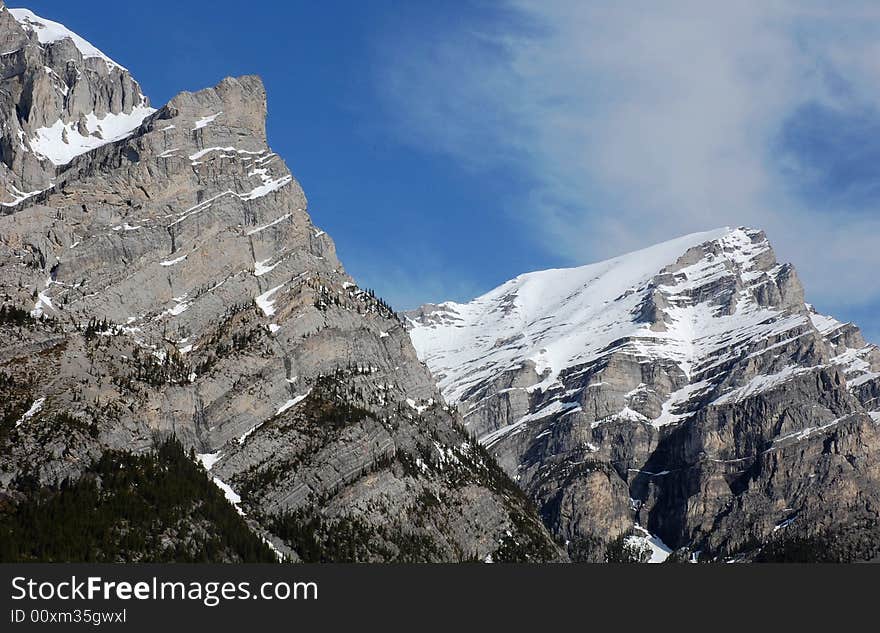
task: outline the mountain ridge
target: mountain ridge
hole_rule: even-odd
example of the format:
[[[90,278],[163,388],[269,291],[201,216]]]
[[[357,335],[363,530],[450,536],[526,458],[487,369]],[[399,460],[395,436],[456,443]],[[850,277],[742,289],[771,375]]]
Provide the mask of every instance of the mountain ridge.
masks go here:
[[[0,529],[19,530],[40,507],[64,508],[70,481],[83,499],[103,494],[99,479],[126,462],[146,474],[163,462],[179,465],[189,491],[161,490],[181,503],[163,525],[138,516],[144,543],[161,533],[166,556],[235,560],[271,556],[297,561],[420,561],[793,560],[863,560],[880,555],[880,354],[853,325],[819,314],[806,301],[794,267],[778,262],[764,233],[741,226],[692,235],[582,268],[529,272],[466,304],[443,303],[402,315],[346,273],[330,236],[311,222],[306,194],[266,137],[267,92],[258,76],[227,78],[211,88],[181,93],[154,110],[129,72],[66,28],[28,12],[13,13],[0,2],[1,81],[0,202]],[[96,525],[99,538],[77,544],[96,559],[147,560],[150,553],[126,547],[100,550],[102,539],[125,528],[105,511]],[[174,534],[205,534],[212,545],[206,549]],[[200,513],[199,482],[212,491]]]
[[[664,482],[690,490],[700,482],[669,473],[697,468],[705,459],[759,464],[768,448],[828,436],[842,424],[854,424],[871,437],[857,451],[865,460],[861,494],[876,497],[876,397],[880,353],[864,340],[856,327],[816,313],[804,300],[803,289],[792,265],[779,263],[762,231],[740,227],[695,234],[588,266],[523,274],[466,304],[443,303],[407,313],[408,328],[420,357],[429,365],[449,403],[458,405],[467,426],[534,498],[559,538],[590,540],[644,526],[675,547],[690,547],[723,556],[752,542],[750,556],[769,541],[776,525],[767,523],[747,538],[743,523],[729,528],[741,534],[703,527],[742,500],[743,484],[729,473],[714,473],[719,499],[708,500],[706,492],[672,493]],[[585,460],[598,465],[586,484],[567,471]],[[674,496],[674,508],[657,508],[664,495]],[[699,521],[688,504],[704,503]],[[743,427],[732,431],[729,416],[742,420]],[[560,502],[572,507],[561,516]]]
[[[4,70],[1,86],[0,108],[4,113],[4,123],[0,136],[1,159],[0,164],[0,201],[5,212],[26,200],[41,194],[53,186],[57,170],[79,155],[132,132],[154,110],[129,72],[91,44],[59,23],[39,17],[27,9],[9,9],[0,2],[0,28],[3,50],[0,54]]]
[[[135,109],[135,81],[120,66],[109,69],[103,58],[83,56],[69,37],[39,45],[0,7],[0,35],[22,47],[0,61],[10,89],[0,107],[16,139],[20,130],[28,142],[14,150],[1,144],[4,182],[40,181],[41,191],[10,204],[0,218],[0,294],[3,309],[0,324],[0,507],[29,508],[36,495],[64,495],[64,482],[96,471],[94,465],[121,451],[144,455],[170,436],[195,458],[231,504],[237,517],[284,558],[315,561],[565,560],[528,501],[487,454],[462,431],[460,418],[445,406],[392,309],[377,296],[358,287],[339,262],[332,239],[312,223],[303,189],[266,141],[266,91],[258,76],[228,77],[212,88],[181,93],[142,119],[130,132],[106,139],[58,165],[33,151],[32,135],[40,125],[91,113],[98,119]],[[32,101],[29,87],[50,77],[41,64],[57,52],[64,58],[68,92],[51,87],[53,99]],[[219,552],[218,559],[233,559],[241,554]],[[76,77],[87,74],[95,81],[77,84]],[[180,526],[156,526],[172,533]],[[188,550],[184,560],[203,554]]]

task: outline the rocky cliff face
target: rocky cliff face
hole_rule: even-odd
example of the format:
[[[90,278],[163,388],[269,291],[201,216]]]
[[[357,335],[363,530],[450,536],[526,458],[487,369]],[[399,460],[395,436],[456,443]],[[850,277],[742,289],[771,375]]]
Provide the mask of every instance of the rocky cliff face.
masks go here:
[[[57,168],[84,152],[130,133],[153,110],[130,73],[92,45],[60,24],[37,16],[28,10],[2,8],[0,12],[0,111],[3,123],[0,133],[0,203],[8,208],[45,191],[54,183]]]
[[[175,435],[200,461],[254,530],[285,555],[308,560],[555,560],[563,557],[522,494],[477,443],[468,438],[455,411],[447,408],[397,316],[382,300],[359,288],[339,263],[331,238],[311,223],[303,190],[265,140],[266,93],[257,76],[227,79],[211,89],[181,94],[153,112],[128,72],[59,26],[25,12],[0,9],[0,37],[4,40],[2,173],[8,204],[0,220],[0,296],[5,307],[0,332],[0,489],[15,502],[30,485],[53,486],[84,471],[107,449],[146,452],[160,436]]]
[[[823,558],[815,551],[837,541],[840,549],[827,557],[849,559],[875,555],[880,489],[878,386],[880,354],[853,326],[816,313],[805,301],[801,285],[792,266],[778,263],[763,232],[747,229],[723,230],[689,236],[606,262],[568,270],[552,270],[523,275],[467,304],[447,303],[427,306],[406,316],[416,348],[438,378],[443,394],[460,408],[468,427],[537,503],[547,525],[566,543],[573,558],[596,559],[605,543],[634,529],[648,530],[672,548],[686,548],[707,558],[735,559],[801,555]]]

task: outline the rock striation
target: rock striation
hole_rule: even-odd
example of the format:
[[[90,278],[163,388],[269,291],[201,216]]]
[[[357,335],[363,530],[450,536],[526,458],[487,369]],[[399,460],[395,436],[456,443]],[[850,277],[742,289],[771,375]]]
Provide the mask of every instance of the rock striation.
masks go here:
[[[398,316],[382,299],[358,287],[339,262],[332,239],[310,221],[304,191],[266,141],[266,92],[258,76],[227,78],[213,88],[180,94],[154,111],[126,70],[61,26],[22,10],[0,9],[0,38],[4,41],[0,180],[8,203],[0,217],[0,299],[5,309],[0,337],[0,492],[17,504],[35,487],[52,487],[82,474],[108,449],[142,453],[172,434],[199,461],[253,530],[291,560],[448,561],[471,560],[560,560],[565,558],[525,497],[477,442],[468,437],[455,410],[446,406]]]
[[[666,546],[710,559],[753,559],[772,555],[784,557],[834,540],[841,551],[827,554],[832,560],[875,556],[880,487],[878,387],[880,383],[880,352],[863,339],[856,326],[817,313],[807,302],[793,266],[778,262],[764,232],[742,227],[695,234],[590,266],[525,274],[468,303],[424,306],[406,316],[415,347],[438,379],[443,395],[460,410],[468,427],[537,504],[547,526],[567,545],[572,558],[596,560],[607,543],[636,529],[656,535]]]
[[[39,17],[28,10],[3,8],[0,13],[0,113],[3,123],[0,133],[0,204],[7,208],[44,191],[54,184],[56,169],[82,153],[128,134],[148,115],[154,111],[127,69],[116,63],[91,44],[56,22]]]

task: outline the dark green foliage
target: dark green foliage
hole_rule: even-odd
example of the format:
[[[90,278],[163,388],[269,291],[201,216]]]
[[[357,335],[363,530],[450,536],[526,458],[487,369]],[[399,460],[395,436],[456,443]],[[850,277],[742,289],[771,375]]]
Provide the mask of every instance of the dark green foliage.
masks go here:
[[[359,394],[349,394],[346,385],[338,376],[331,375],[329,376],[320,376],[316,381],[306,401],[307,405],[306,409],[314,424],[325,429],[340,429],[367,417],[373,417],[372,413],[363,408],[353,404],[349,396],[353,395],[357,397]]]
[[[498,563],[504,563],[545,562],[555,560],[558,555],[541,524],[524,514],[512,510],[509,516],[515,527],[513,535],[504,535],[498,549],[492,553],[492,561]]]
[[[671,564],[683,564],[690,563],[692,559],[692,554],[688,548],[684,547],[673,551],[669,555],[663,562]]]
[[[364,312],[373,312],[377,313],[384,318],[392,318],[400,321],[399,317],[386,301],[376,295],[374,289],[367,289],[360,293],[359,297],[365,304]]]
[[[480,484],[490,489],[499,491],[510,498],[518,500],[533,515],[538,516],[533,502],[513,481],[502,469],[495,459],[489,453],[483,445],[476,441],[468,443],[469,450],[466,454],[471,458],[462,462],[476,473]]]
[[[427,535],[407,532],[384,525],[372,525],[358,516],[347,516],[331,519],[322,517],[315,513],[303,509],[269,517],[269,530],[290,544],[304,562],[428,562],[439,559],[440,555],[433,540]]]
[[[355,311],[359,314],[375,314],[383,318],[396,320],[402,322],[399,316],[385,300],[377,296],[374,290],[370,289],[363,290],[358,288],[350,289],[346,296],[334,291],[319,280],[312,280],[309,285],[317,291],[313,304],[319,310],[326,311],[332,306]]]
[[[206,352],[202,361],[193,369],[199,375],[209,373],[219,360],[230,356],[237,352],[243,352],[257,343],[261,340],[265,332],[264,328],[258,324],[252,324],[249,320],[252,316],[246,310],[254,304],[234,304],[227,309],[220,324],[204,342],[200,344]]]
[[[0,452],[5,445],[6,439],[16,423],[28,409],[32,402],[30,386],[19,381],[12,375],[0,371]]]
[[[4,304],[0,309],[0,324],[7,324],[20,326],[25,325],[29,325],[35,323],[35,319],[25,310],[12,305]]]
[[[271,490],[284,474],[295,469],[297,460],[289,459],[249,467],[236,489],[243,498],[250,499],[255,499],[264,491]]]
[[[170,438],[151,453],[142,456],[108,450],[77,482],[65,481],[57,488],[38,488],[33,479],[22,478],[16,484],[20,498],[0,501],[0,562],[27,561],[82,561],[221,562],[228,561],[273,562],[275,558],[272,552],[247,526],[202,469],[187,457],[180,443]]]
[[[137,355],[131,359],[131,364],[135,367],[134,372],[126,378],[114,381],[120,386],[129,386],[133,379],[157,387],[172,383],[187,383],[192,370],[177,350],[173,349],[165,354],[162,361],[151,354],[144,356]]]
[[[56,415],[49,425],[56,430],[68,435],[78,432],[96,439],[99,434],[99,429],[97,424],[94,420],[86,421],[64,412]]]
[[[99,333],[108,332],[113,325],[105,319],[99,321],[93,317],[88,323],[83,331],[83,335],[86,340],[90,341],[96,338]]]
[[[283,431],[292,428],[318,432],[326,438],[347,427],[368,417],[375,418],[373,413],[355,404],[354,401],[363,400],[363,395],[353,386],[346,384],[343,371],[339,370],[334,374],[318,376],[307,398],[288,415],[279,417],[278,425]]]
[[[763,547],[754,559],[755,562],[843,563],[876,560],[880,555],[880,523],[874,520],[866,520],[861,522],[826,531],[817,535],[785,537],[775,539]]]
[[[576,563],[593,563],[604,562],[606,551],[606,544],[601,538],[594,536],[587,536],[573,539],[568,543],[567,550],[570,560]]]
[[[395,316],[395,312],[387,302],[380,297],[378,297],[373,289],[366,289],[366,294],[378,307],[380,314],[386,317],[390,318]]]
[[[267,422],[255,430],[248,441],[262,433],[297,433],[299,451],[286,453],[283,459],[275,459],[251,466],[237,484],[237,491],[246,498],[258,498],[263,491],[271,489],[286,473],[295,471],[309,461],[312,455],[339,435],[346,427],[368,418],[376,419],[375,414],[353,403],[363,397],[359,390],[346,382],[344,370],[338,370],[332,374],[319,376],[305,399],[297,406]],[[390,465],[391,457],[382,456],[377,458],[363,470],[362,476]]]

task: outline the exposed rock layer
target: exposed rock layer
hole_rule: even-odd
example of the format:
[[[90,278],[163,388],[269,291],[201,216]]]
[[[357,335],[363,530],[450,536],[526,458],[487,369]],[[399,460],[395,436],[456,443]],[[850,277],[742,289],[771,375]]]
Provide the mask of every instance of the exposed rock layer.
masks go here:
[[[152,111],[139,86],[126,69],[118,65],[88,43],[58,24],[38,17],[26,10],[0,8],[0,48],[0,116],[3,122],[0,139],[0,202],[7,208],[44,191],[53,184],[57,166],[67,163],[74,156],[132,130]]]
[[[804,302],[803,289],[792,266],[778,263],[763,232],[748,229],[728,229],[690,236],[589,267],[524,274],[470,303],[429,305],[407,316],[416,348],[438,378],[444,395],[458,406],[467,424],[538,505],[547,525],[574,550],[585,552],[584,543],[607,542],[638,524],[658,535],[668,546],[702,552],[705,557],[751,557],[767,542],[784,539],[807,540],[852,527],[852,539],[875,540],[880,479],[877,395],[880,357],[875,346],[866,344],[856,327],[818,314]]]
[[[0,327],[0,386],[4,403],[0,441],[0,490],[17,499],[24,480],[50,486],[80,474],[107,448],[144,452],[161,436],[174,435],[198,457],[255,530],[292,558],[450,561],[472,559],[558,560],[563,556],[525,498],[481,448],[466,436],[456,413],[448,409],[394,312],[380,299],[358,288],[339,263],[331,238],[311,223],[304,193],[279,156],[268,148],[265,129],[266,93],[258,77],[231,78],[201,92],[181,93],[117,140],[102,143],[57,166],[39,156],[29,141],[37,128],[78,121],[86,111],[100,117],[133,111],[145,102],[127,71],[103,57],[85,57],[70,38],[43,45],[6,10],[0,10],[0,36],[13,51],[0,58],[4,72],[4,139],[0,148],[7,191],[45,188],[40,194],[21,198],[0,217],[0,298],[9,311]]]

